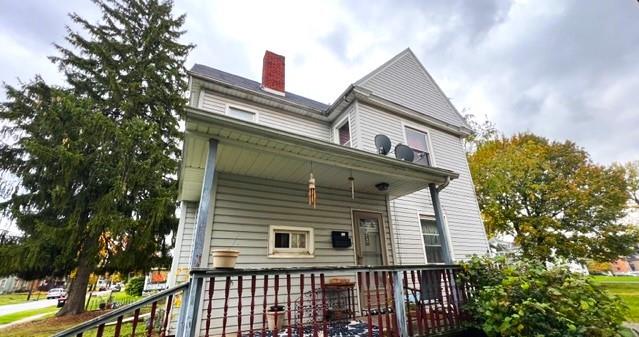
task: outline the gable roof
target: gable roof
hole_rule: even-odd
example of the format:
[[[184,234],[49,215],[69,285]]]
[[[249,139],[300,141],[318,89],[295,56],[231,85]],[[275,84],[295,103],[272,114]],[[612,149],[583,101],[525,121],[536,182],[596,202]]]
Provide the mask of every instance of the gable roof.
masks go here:
[[[355,83],[355,85],[371,91],[374,95],[401,105],[405,107],[435,118],[457,127],[469,127],[465,121],[411,50],[407,48],[373,71]]]
[[[217,81],[248,90],[256,92],[282,100],[309,108],[318,112],[323,112],[328,109],[329,105],[286,91],[284,96],[282,96],[270,93],[262,89],[260,83],[256,81],[222,71],[214,68],[199,64],[195,64],[189,72],[194,75]]]

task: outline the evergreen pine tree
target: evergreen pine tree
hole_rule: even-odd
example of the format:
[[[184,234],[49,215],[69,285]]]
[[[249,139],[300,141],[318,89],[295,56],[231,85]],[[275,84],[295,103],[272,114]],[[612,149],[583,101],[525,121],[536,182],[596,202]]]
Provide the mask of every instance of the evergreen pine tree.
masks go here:
[[[174,18],[171,13],[172,3],[153,0],[95,0],[103,15],[100,22],[93,24],[76,14],[71,14],[72,20],[81,27],[82,33],[70,29],[67,38],[71,48],[56,45],[61,55],[51,58],[64,73],[71,89],[49,87],[39,79],[18,89],[7,87],[8,101],[0,112],[0,117],[11,125],[8,131],[18,138],[16,143],[0,147],[1,168],[20,178],[20,187],[4,205],[25,235],[19,242],[0,248],[0,259],[12,257],[12,262],[0,267],[0,274],[11,271],[33,275],[57,274],[63,275],[75,270],[67,302],[58,315],[83,312],[89,274],[95,271],[120,271],[145,270],[166,262],[169,245],[164,240],[178,225],[175,217],[178,159],[180,155],[178,122],[185,106],[184,92],[187,86],[184,67],[185,58],[192,46],[179,43],[184,16]]]

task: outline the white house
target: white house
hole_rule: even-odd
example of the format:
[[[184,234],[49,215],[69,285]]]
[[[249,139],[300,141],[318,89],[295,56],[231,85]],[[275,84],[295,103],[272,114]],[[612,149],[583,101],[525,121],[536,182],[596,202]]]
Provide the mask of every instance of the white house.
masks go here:
[[[378,266],[450,264],[474,254],[485,254],[488,249],[488,241],[482,224],[462,140],[472,132],[464,120],[410,49],[406,49],[367,75],[350,85],[329,105],[285,91],[285,57],[269,52],[265,52],[262,81],[258,82],[197,63],[189,72],[190,97],[187,110],[179,193],[181,215],[169,280],[170,287],[188,280],[190,269],[213,268],[212,250],[225,248],[239,251],[238,268],[257,268],[341,266]],[[228,295],[234,292],[227,278],[226,294],[205,313],[201,309],[194,314],[209,320],[198,327],[209,332],[212,317],[226,317]],[[311,174],[315,182],[316,202],[309,200]],[[374,139],[390,140],[390,148],[380,150]],[[359,294],[357,308],[371,307],[371,297],[365,302]],[[384,287],[390,279],[381,280]]]

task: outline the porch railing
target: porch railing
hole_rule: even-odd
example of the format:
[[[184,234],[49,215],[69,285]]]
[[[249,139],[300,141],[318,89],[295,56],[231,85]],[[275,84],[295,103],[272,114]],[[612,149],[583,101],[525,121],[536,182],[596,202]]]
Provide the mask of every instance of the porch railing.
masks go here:
[[[178,313],[174,312],[179,308],[185,292],[188,288],[189,283],[184,283],[154,294],[134,303],[112,310],[100,316],[53,335],[53,337],[112,336],[116,337],[125,336],[168,336],[173,321],[172,317],[177,317]]]
[[[467,317],[462,307],[471,295],[471,288],[458,281],[459,267],[452,265],[412,265],[407,266],[286,268],[221,270],[209,269],[196,269],[191,272],[191,281],[148,297],[131,305],[116,309],[104,315],[62,332],[54,336],[173,336],[296,337],[359,336],[370,337],[393,336],[425,336],[461,330]],[[187,299],[188,287],[196,287],[189,292],[201,294],[194,302]]]
[[[357,335],[362,336],[423,336],[463,329],[465,317],[463,307],[470,295],[470,288],[460,283],[457,276],[460,267],[452,265],[412,265],[408,266],[289,268],[220,270],[198,269],[192,271],[193,282],[200,287],[203,299],[194,312],[201,312],[200,317],[193,317],[190,326],[195,328],[191,336],[223,336],[252,337],[280,336],[284,337]]]

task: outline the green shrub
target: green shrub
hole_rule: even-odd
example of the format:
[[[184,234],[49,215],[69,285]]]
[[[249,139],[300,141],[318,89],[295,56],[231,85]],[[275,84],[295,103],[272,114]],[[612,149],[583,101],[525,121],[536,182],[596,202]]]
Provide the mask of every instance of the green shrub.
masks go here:
[[[566,268],[556,267],[546,268],[542,263],[525,260],[507,262],[504,257],[495,259],[475,257],[463,265],[462,280],[473,286],[475,291],[467,307],[477,327],[481,329],[489,336],[591,336],[595,337],[620,336],[619,332],[624,318],[625,307],[617,297],[609,295],[602,287],[592,282],[589,278],[571,272]]]
[[[141,296],[143,291],[145,278],[144,276],[141,276],[137,277],[130,278],[126,285],[125,290],[128,295],[135,296]]]

